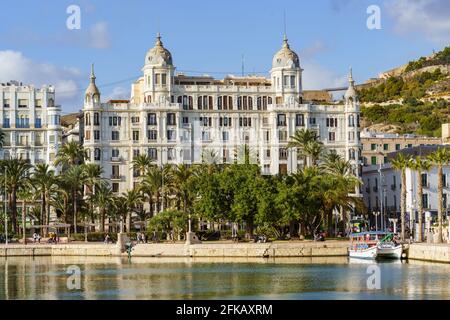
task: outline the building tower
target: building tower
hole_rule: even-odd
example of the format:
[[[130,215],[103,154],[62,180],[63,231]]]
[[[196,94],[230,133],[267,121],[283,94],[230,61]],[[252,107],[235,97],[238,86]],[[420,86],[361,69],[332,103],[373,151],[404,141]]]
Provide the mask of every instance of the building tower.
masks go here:
[[[174,68],[171,54],[163,45],[160,34],[158,33],[156,39],[155,46],[147,52],[144,66],[142,70],[144,74],[144,87],[143,91],[144,95],[144,103],[159,103],[163,104],[170,103],[170,93],[172,89],[175,68]]]
[[[272,65],[271,73],[272,85],[276,94],[276,104],[291,103],[302,103],[302,69],[301,69],[298,55],[292,50],[290,48],[286,34],[283,40],[282,48],[274,55]]]
[[[97,142],[101,146],[101,94],[95,82],[96,78],[94,71],[94,64],[92,64],[91,69],[90,82],[85,92],[84,109],[83,107],[84,113],[85,141],[84,145],[85,145],[87,151],[88,159],[91,160],[97,161],[101,160],[101,148],[96,146]]]
[[[350,68],[349,76],[348,78],[349,82],[349,86],[344,96],[345,103],[346,129],[347,133],[346,140],[346,148],[348,151],[346,158],[352,165],[354,173],[357,177],[361,176],[360,160],[361,156],[360,129],[360,120],[359,116],[360,108],[357,92],[355,86],[355,82],[352,73],[352,69]],[[359,194],[359,187],[356,193]]]

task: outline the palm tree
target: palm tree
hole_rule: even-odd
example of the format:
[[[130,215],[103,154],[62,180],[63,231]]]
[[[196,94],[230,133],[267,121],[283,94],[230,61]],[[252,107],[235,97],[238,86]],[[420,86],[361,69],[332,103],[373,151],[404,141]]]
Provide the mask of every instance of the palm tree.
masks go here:
[[[83,164],[83,168],[85,173],[85,183],[84,194],[86,197],[88,193],[95,196],[97,186],[102,182],[101,176],[103,173],[102,167],[96,164],[93,164]],[[91,222],[94,223],[94,205],[92,201],[90,201],[89,205],[89,209],[91,216]],[[94,197],[88,197],[89,200],[93,200]]]
[[[140,186],[140,190],[149,197],[150,212],[150,216],[153,216],[154,211],[153,210],[153,198],[156,204],[155,213],[159,213],[161,209],[161,205],[162,199],[160,199],[161,194],[163,186],[163,168],[155,167],[148,170],[148,171],[143,178]]]
[[[0,130],[0,149],[2,149],[4,145],[5,138],[5,134],[3,130],[1,128]]]
[[[146,154],[140,154],[133,159],[132,163],[132,167],[134,170],[138,170],[141,176],[145,175],[150,168],[153,164],[153,160]]]
[[[11,221],[12,223],[14,232],[17,233],[17,193],[27,184],[29,177],[29,173],[31,166],[27,161],[20,159],[12,159],[10,160],[5,160],[2,162],[3,172],[6,171],[6,178],[3,174],[2,179],[2,184],[5,185],[5,177],[6,179],[6,187],[9,194],[9,207],[12,217]]]
[[[64,144],[58,152],[55,162],[55,166],[62,165],[63,167],[67,167],[72,166],[83,163],[86,157],[86,152],[82,145],[75,141],[74,141]]]
[[[438,171],[438,212],[438,238],[437,242],[442,244],[443,240],[442,228],[443,220],[443,166],[449,162],[450,158],[450,151],[446,148],[438,148],[436,151],[428,155],[428,159],[437,167]]]
[[[105,182],[104,184],[100,184],[96,190],[95,194],[92,195],[93,199],[93,203],[98,207],[100,215],[100,230],[102,233],[105,229],[105,225],[106,211],[108,207],[112,204],[113,198],[113,193],[110,187]]]
[[[418,233],[418,241],[421,242],[423,241],[423,189],[422,176],[423,172],[429,171],[431,167],[430,161],[419,156],[418,156],[410,161],[410,168],[416,171],[417,175],[417,198],[416,196],[418,207],[418,222],[419,226]]]
[[[182,200],[183,212],[187,214],[191,192],[191,183],[193,175],[193,170],[185,164],[181,164],[173,167],[173,182],[175,191],[178,199]]]
[[[71,186],[65,176],[59,175],[61,176],[56,176],[56,183],[57,189],[55,194],[53,195],[52,200],[53,207],[57,209],[61,212],[62,216],[62,221],[67,223],[68,219],[70,198],[72,193]]]
[[[86,178],[85,183],[87,187],[88,190],[84,190],[91,192],[95,194],[95,187],[98,186],[102,178],[101,177],[103,173],[103,170],[101,166],[96,164],[88,163],[90,164],[84,164],[83,166],[83,170],[84,168]]]
[[[347,228],[347,213],[348,211],[343,208],[350,202],[355,201],[351,195],[356,187],[357,187],[362,183],[353,173],[353,168],[351,163],[338,154],[334,150],[329,152],[324,155],[324,160],[320,167],[323,171],[332,175],[339,181],[345,183],[340,185],[342,187],[346,186],[346,188],[348,191],[347,196],[341,193],[341,200],[346,204],[339,207],[341,217],[345,231]],[[352,191],[352,187],[354,188]]]
[[[395,158],[391,160],[392,166],[395,170],[401,171],[401,179],[402,181],[401,190],[401,238],[404,242],[405,238],[405,228],[406,224],[405,220],[406,210],[406,198],[407,194],[406,183],[406,170],[410,164],[410,156],[400,152],[396,156]]]
[[[31,185],[28,185],[27,188],[22,188],[18,193],[19,200],[20,198],[22,202],[22,207],[21,211],[22,215],[22,232],[23,244],[27,244],[26,237],[26,226],[27,206],[27,202],[33,200],[34,196],[33,192],[31,192]]]
[[[118,196],[113,198],[111,204],[109,205],[107,214],[110,219],[112,218],[116,221],[115,222],[119,221],[120,223],[120,232],[124,232],[124,226],[123,221],[127,219],[126,218],[128,214],[128,208],[126,200],[127,199],[123,196]]]
[[[78,232],[77,231],[77,227],[78,205],[77,207],[78,201],[78,192],[82,185],[83,186],[86,180],[86,175],[83,167],[79,166],[72,166],[65,174],[66,181],[70,187],[73,204],[73,219],[74,233]]]
[[[288,144],[288,148],[296,148],[299,155],[303,156],[303,162],[305,166],[315,165],[319,157],[323,150],[323,143],[319,141],[319,137],[316,131],[307,129],[300,129],[295,132],[294,136],[291,136]]]
[[[40,219],[42,224],[47,225],[50,220],[50,197],[51,191],[53,191],[55,186],[56,180],[55,174],[54,170],[51,170],[48,164],[37,164],[31,177],[34,185],[37,186],[36,190],[39,191],[41,199],[41,217]]]
[[[131,223],[132,213],[135,212],[138,207],[138,205],[140,205],[142,201],[142,195],[138,189],[134,188],[135,189],[129,190],[123,194],[123,200],[125,201],[127,210],[127,216],[126,220],[127,228],[127,232],[131,232]]]

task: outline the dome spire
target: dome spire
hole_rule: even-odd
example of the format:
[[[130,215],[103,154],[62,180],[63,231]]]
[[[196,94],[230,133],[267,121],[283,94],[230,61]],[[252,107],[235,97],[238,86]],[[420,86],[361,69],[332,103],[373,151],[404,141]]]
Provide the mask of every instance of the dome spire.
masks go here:
[[[155,45],[157,46],[161,46],[162,48],[163,44],[161,40],[161,36],[160,32],[158,32],[156,37],[156,41]]]
[[[350,66],[348,79],[350,84],[353,86],[354,85],[354,81],[352,71],[352,67]]]
[[[350,67],[348,78],[349,84],[348,88],[344,96],[346,100],[349,100],[350,98],[355,99],[357,99],[357,92],[355,86],[355,82],[353,78],[352,67]]]
[[[95,82],[96,78],[94,70],[94,65],[92,62],[91,67],[90,82],[88,87],[86,90],[85,95],[90,97],[91,100],[93,96],[96,95],[99,100],[100,94],[100,92]]]
[[[90,77],[91,83],[95,84],[96,77],[94,71],[94,63],[92,63],[91,66],[91,73]]]

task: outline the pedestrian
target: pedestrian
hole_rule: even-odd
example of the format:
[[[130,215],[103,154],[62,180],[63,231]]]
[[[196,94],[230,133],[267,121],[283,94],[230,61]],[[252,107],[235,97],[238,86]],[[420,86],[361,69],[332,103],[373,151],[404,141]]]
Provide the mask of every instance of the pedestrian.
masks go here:
[[[104,243],[107,244],[109,244],[109,240],[110,240],[109,234],[106,234],[104,239]]]
[[[33,243],[36,243],[37,239],[37,234],[35,231],[33,234]]]
[[[141,238],[143,244],[147,243],[146,242],[146,240],[145,233],[142,233]]]

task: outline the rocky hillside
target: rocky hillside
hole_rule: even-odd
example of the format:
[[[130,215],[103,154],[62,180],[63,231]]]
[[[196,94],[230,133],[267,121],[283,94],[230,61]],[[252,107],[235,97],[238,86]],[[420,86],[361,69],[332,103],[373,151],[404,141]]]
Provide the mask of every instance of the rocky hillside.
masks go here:
[[[423,57],[415,61],[409,62],[406,66],[401,68],[402,72],[397,72],[395,76],[390,76],[385,79],[380,79],[377,85],[361,89],[359,93],[362,106],[362,114],[363,124],[371,130],[401,133],[413,133],[431,136],[440,136],[442,123],[450,122],[450,46],[427,58]]]

